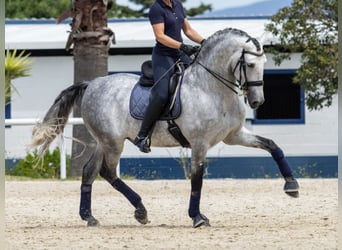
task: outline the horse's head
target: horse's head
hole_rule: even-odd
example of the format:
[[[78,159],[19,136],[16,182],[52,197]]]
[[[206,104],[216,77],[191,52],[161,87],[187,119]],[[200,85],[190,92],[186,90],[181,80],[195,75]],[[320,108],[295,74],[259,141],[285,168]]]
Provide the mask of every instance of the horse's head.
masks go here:
[[[242,91],[247,98],[249,104],[252,109],[256,109],[263,104],[264,100],[263,85],[263,78],[264,66],[266,62],[266,57],[262,48],[261,44],[254,38],[248,38],[244,45],[241,49],[234,53],[233,57],[231,61],[232,63],[231,68],[233,73],[239,84]]]
[[[218,82],[222,83],[232,91],[238,93],[240,89],[246,97],[251,108],[255,109],[264,103],[263,84],[263,72],[266,59],[261,43],[257,39],[253,38],[243,31],[231,28],[228,28],[223,30],[218,31],[207,39],[203,45],[197,57],[196,62],[200,65]]]

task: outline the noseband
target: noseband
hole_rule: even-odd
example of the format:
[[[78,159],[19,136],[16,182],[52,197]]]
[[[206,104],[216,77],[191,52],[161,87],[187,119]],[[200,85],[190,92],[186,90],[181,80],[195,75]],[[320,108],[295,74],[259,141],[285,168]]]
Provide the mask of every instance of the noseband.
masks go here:
[[[239,93],[231,86],[229,85],[232,85],[238,88],[243,91],[249,90],[248,89],[248,87],[255,86],[261,86],[265,83],[264,82],[263,80],[257,81],[248,81],[247,76],[246,70],[247,64],[245,60],[245,54],[250,54],[258,57],[264,55],[264,52],[260,53],[253,52],[249,51],[247,51],[243,49],[240,58],[234,68],[233,73],[233,75],[238,67],[239,67],[240,73],[239,79],[237,79],[238,84],[227,79],[218,73],[210,69],[204,65],[200,62],[197,63],[202,66],[205,70],[222,83],[227,87],[237,94]],[[245,81],[242,85],[242,73],[244,74]]]
[[[242,90],[246,90],[251,86],[263,86],[264,82],[263,80],[255,81],[248,81],[247,76],[246,70],[247,64],[245,60],[245,54],[250,54],[258,57],[263,55],[265,53],[257,53],[249,51],[246,51],[243,49],[239,60],[234,68],[233,73],[233,75],[238,67],[239,67],[240,73],[239,79],[237,80],[239,84],[240,89]],[[242,76],[242,72],[243,72],[245,79],[245,81],[243,85],[241,82]]]

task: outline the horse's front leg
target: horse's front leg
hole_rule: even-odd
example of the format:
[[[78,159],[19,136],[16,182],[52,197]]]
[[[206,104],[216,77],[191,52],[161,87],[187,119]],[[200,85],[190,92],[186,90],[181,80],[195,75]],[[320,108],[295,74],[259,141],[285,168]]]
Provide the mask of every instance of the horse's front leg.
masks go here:
[[[262,148],[266,150],[270,153],[277,164],[280,171],[285,180],[284,190],[286,194],[287,194],[292,197],[297,198],[299,197],[299,185],[296,179],[294,178],[292,170],[289,164],[286,159],[284,154],[282,150],[278,145],[274,143],[274,141],[260,136],[256,136],[257,141],[258,141]]]
[[[294,178],[292,169],[288,163],[282,150],[273,140],[263,137],[254,134],[245,128],[242,128],[239,132],[229,136],[223,141],[227,144],[234,145],[240,145],[250,147],[254,147],[263,149],[269,152],[277,164],[280,171],[285,180],[284,190],[286,194],[292,197],[297,198],[299,195],[299,186],[297,180]]]
[[[204,160],[204,156],[199,158],[196,154],[197,151],[193,149],[192,151],[191,182],[191,191],[189,207],[188,212],[189,216],[192,218],[193,222],[193,226],[194,228],[199,227],[203,225],[208,226],[210,226],[209,221],[207,217],[200,213],[200,206],[201,192],[203,181],[204,166],[203,162]]]

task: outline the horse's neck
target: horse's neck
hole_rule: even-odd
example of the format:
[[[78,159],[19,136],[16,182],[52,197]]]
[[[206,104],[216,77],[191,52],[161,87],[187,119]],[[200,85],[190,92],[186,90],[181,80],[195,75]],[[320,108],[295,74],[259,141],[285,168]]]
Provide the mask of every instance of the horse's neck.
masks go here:
[[[222,93],[226,93],[226,95],[230,96],[235,93],[226,86],[219,78],[221,77],[227,80],[226,82],[235,82],[236,80],[233,73],[229,67],[233,54],[234,53],[232,49],[225,49],[226,53],[222,55],[222,49],[220,46],[216,46],[206,53],[202,53],[190,67],[189,70],[189,74],[191,77],[189,83],[200,87],[209,93],[213,92],[217,93],[220,92],[222,97]],[[220,77],[216,77],[208,71],[212,71],[218,74]],[[233,85],[228,83],[229,86],[234,87]]]

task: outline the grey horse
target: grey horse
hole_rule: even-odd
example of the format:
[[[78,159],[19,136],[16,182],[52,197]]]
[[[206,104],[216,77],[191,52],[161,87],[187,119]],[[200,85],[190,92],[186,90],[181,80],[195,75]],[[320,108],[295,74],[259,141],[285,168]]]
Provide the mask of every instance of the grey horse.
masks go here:
[[[191,152],[191,189],[188,213],[193,223],[193,227],[209,226],[209,219],[200,212],[200,202],[203,179],[203,172],[206,154],[210,148],[222,141],[226,144],[258,148],[268,151],[276,162],[285,181],[283,190],[292,197],[298,197],[299,186],[285,157],[282,150],[272,140],[253,134],[244,127],[245,115],[245,108],[242,98],[238,95],[244,95],[252,109],[256,109],[264,102],[263,87],[263,72],[266,59],[261,43],[243,31],[230,28],[216,32],[206,40],[192,64],[184,70],[183,82],[181,86],[181,97],[182,113],[175,121],[190,144]],[[81,188],[80,217],[87,222],[88,227],[100,224],[91,213],[91,197],[92,185],[98,174],[110,183],[113,187],[124,195],[135,208],[135,219],[142,224],[148,223],[147,212],[139,195],[117,176],[116,168],[126,139],[133,141],[142,122],[131,117],[129,110],[130,93],[140,77],[135,74],[121,73],[97,78],[91,81],[73,85],[62,91],[48,111],[43,120],[34,127],[33,132],[32,145],[39,148],[39,152],[43,155],[45,151],[58,134],[62,132],[75,102],[80,99],[83,120],[86,127],[97,143],[97,147],[83,168],[83,172]],[[176,147],[181,144],[167,131],[167,121],[158,121],[155,126],[151,140],[151,147]]]

